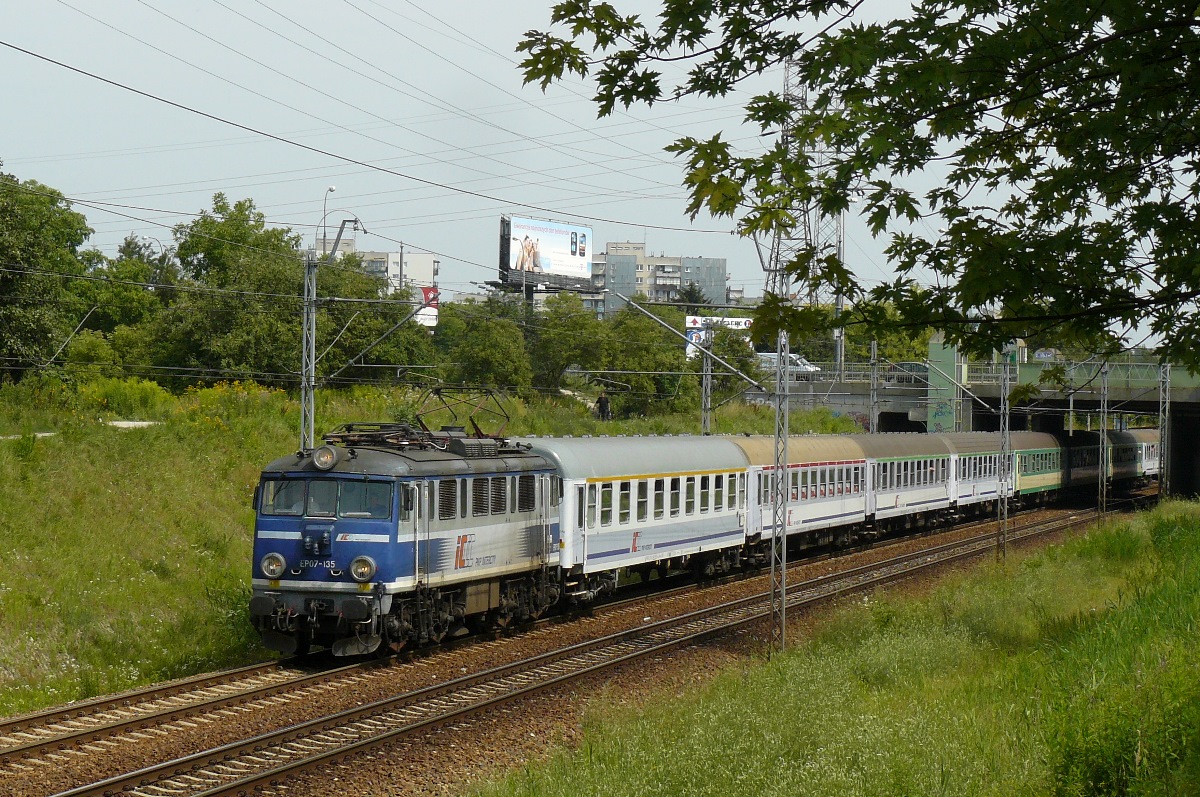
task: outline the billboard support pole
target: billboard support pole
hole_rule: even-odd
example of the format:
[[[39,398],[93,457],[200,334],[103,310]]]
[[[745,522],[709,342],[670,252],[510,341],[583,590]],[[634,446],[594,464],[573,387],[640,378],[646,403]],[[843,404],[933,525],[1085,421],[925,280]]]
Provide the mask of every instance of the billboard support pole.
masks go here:
[[[713,342],[714,334],[712,326],[706,323],[704,327],[704,338],[701,402],[701,427],[702,434],[708,436],[711,432],[712,392],[712,383],[713,373],[711,349]]]

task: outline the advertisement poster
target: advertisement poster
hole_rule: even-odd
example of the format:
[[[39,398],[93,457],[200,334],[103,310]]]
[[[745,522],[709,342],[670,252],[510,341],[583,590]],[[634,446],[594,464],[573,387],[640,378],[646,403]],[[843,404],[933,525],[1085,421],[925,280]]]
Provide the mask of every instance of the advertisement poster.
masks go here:
[[[512,216],[509,231],[510,238],[509,253],[509,279],[518,278],[521,271],[531,274],[548,274],[582,280],[590,280],[591,272],[590,263],[594,242],[591,228],[587,227]]]
[[[418,311],[415,317],[416,322],[421,325],[428,327],[436,327],[438,322],[438,288],[434,287],[425,287],[420,287],[422,301],[427,302],[427,306]]]

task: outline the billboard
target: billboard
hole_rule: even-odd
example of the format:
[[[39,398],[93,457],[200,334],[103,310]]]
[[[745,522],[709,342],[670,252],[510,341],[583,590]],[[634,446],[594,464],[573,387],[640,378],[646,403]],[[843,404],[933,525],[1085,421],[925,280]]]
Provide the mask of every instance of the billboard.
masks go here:
[[[589,281],[591,276],[591,255],[594,245],[593,233],[590,227],[513,216],[502,220],[501,260],[502,278],[510,281],[522,279],[522,274],[531,281],[538,276],[544,275],[578,281]]]
[[[749,331],[752,322],[751,318],[740,318],[687,315],[685,319],[685,333],[687,340],[685,351],[686,355],[689,359],[695,357],[699,352],[698,346],[703,343],[703,335],[705,327],[715,327],[720,326],[745,332]]]

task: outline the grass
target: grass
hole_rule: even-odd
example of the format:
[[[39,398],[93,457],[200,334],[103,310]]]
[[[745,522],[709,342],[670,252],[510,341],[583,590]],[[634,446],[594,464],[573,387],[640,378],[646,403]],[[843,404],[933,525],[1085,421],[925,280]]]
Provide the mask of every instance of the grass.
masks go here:
[[[0,435],[20,435],[0,443],[0,530],[0,715],[13,714],[202,671],[268,658],[246,619],[253,530],[252,493],[262,465],[297,448],[300,410],[295,397],[249,384],[232,383],[173,395],[144,380],[97,379],[72,383],[44,375],[0,387]],[[508,401],[511,434],[640,434],[696,432],[697,418],[673,416],[601,423],[574,397]],[[394,420],[412,415],[420,396],[407,392],[361,387],[317,395],[318,431],[353,420]],[[715,414],[717,430],[772,432],[773,418],[767,410],[726,407]],[[115,419],[160,421],[157,426],[119,430],[99,422]],[[847,422],[819,412],[806,421],[820,428],[836,428]]]
[[[751,795],[1134,795],[1200,793],[1200,644],[1195,625],[1200,610],[1200,507],[1171,503],[1148,517],[1107,527],[1084,538],[1021,560],[954,580],[918,602],[872,595],[838,611],[813,640],[763,664],[721,674],[700,695],[644,708],[635,717],[599,706],[589,714],[583,744],[477,790],[480,795],[626,794]]]

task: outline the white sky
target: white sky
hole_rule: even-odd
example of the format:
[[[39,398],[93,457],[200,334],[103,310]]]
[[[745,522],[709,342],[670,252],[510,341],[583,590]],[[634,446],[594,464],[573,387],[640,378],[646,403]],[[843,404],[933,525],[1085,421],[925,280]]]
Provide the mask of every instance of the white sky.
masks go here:
[[[0,70],[7,76],[0,139],[2,169],[22,179],[36,179],[79,201],[119,203],[109,212],[76,204],[96,231],[90,243],[111,256],[129,232],[170,243],[170,227],[207,208],[218,190],[233,200],[251,198],[274,226],[291,226],[311,244],[329,184],[330,238],[343,214],[359,217],[371,234],[357,236],[359,250],[430,250],[442,256],[442,286],[460,292],[497,277],[499,217],[504,213],[591,225],[598,252],[610,241],[645,241],[651,253],[727,258],[731,283],[759,296],[764,278],[751,242],[731,236],[732,219],[686,218],[681,166],[661,148],[680,135],[708,137],[719,131],[751,152],[762,148],[754,130],[739,130],[743,97],[669,103],[597,120],[589,86],[576,81],[541,92],[536,86],[522,87],[514,47],[527,29],[548,27],[550,0],[514,3],[412,0],[189,0],[43,0],[19,3],[9,0],[0,14],[0,40],[171,101],[331,153],[318,154],[189,113],[0,46]],[[882,246],[852,221],[847,224],[846,259],[869,284],[887,275]],[[753,90],[782,89],[782,70],[759,81]],[[394,174],[347,163],[333,154],[392,170]]]

